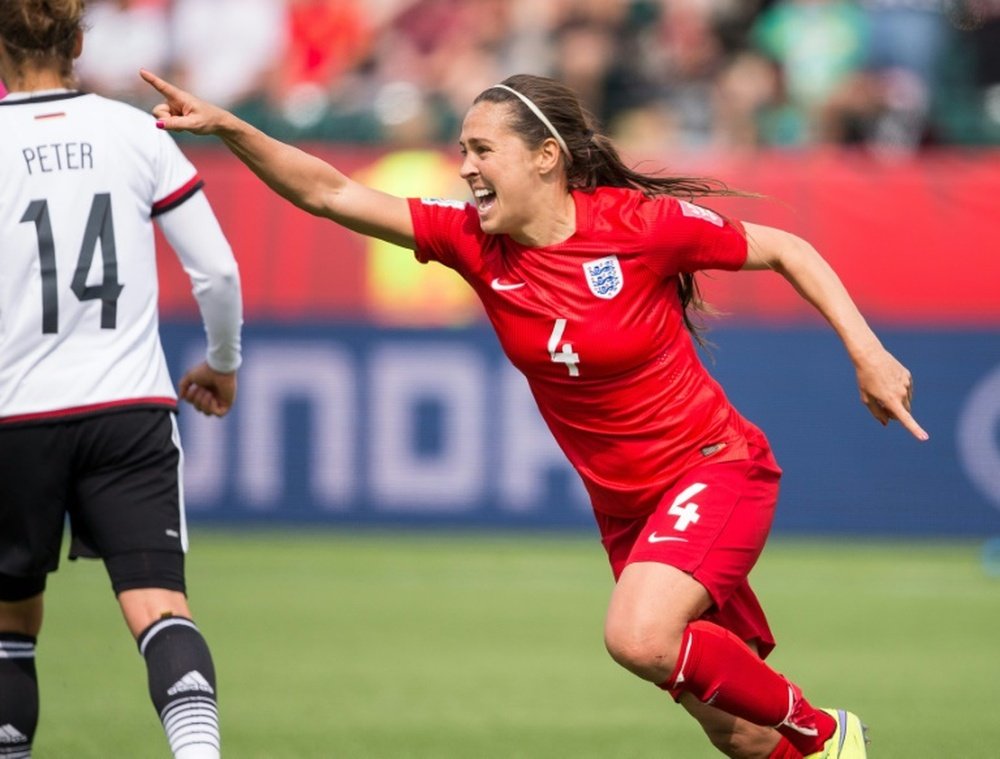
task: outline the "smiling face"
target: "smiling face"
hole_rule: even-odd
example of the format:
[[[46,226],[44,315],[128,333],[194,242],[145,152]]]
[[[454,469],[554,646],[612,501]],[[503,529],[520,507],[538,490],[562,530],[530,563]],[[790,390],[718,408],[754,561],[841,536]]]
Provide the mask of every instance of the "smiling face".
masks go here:
[[[483,231],[492,234],[505,233],[518,238],[539,220],[539,210],[549,207],[546,202],[557,170],[558,146],[552,151],[552,139],[534,150],[510,127],[511,105],[506,103],[481,102],[472,106],[465,117],[460,138],[463,160],[460,173],[472,190]]]

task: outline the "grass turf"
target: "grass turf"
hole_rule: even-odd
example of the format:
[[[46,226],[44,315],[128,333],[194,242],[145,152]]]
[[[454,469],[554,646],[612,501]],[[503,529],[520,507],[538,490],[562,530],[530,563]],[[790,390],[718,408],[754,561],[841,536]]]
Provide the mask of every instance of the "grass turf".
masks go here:
[[[602,619],[611,583],[602,550],[594,537],[402,535],[324,531],[309,533],[223,532],[197,527],[188,564],[190,597],[196,620],[210,642],[219,676],[224,754],[233,759],[474,759],[694,759],[717,756],[693,721],[663,693],[620,670],[602,650]],[[1000,580],[982,571],[976,545],[773,540],[752,577],[780,642],[770,663],[800,683],[815,704],[853,708],[871,725],[873,758],[991,759],[1000,755]],[[145,690],[145,668],[122,622],[100,563],[65,564],[49,581],[45,627],[37,649],[43,708],[34,759],[166,759],[170,754]]]

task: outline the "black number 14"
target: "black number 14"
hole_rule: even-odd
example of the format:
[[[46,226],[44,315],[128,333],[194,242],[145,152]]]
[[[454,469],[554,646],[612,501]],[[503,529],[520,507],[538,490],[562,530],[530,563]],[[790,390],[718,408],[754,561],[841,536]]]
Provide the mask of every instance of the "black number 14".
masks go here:
[[[123,287],[118,281],[117,264],[114,231],[109,193],[95,194],[90,211],[71,287],[78,300],[102,300],[101,329],[112,329],[116,328],[117,301]],[[42,285],[42,333],[58,333],[58,301],[55,247],[47,200],[36,200],[31,202],[21,219],[21,223],[34,222],[37,234]],[[100,285],[90,286],[86,284],[88,274],[92,266],[96,246],[99,240],[101,246],[103,269],[103,279]]]

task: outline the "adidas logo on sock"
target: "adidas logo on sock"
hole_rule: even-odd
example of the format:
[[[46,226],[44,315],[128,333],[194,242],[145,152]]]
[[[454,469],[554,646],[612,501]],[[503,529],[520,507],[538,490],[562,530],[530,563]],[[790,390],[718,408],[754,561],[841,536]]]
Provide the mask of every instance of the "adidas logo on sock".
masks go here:
[[[0,726],[0,744],[5,744],[26,743],[28,738],[12,725],[8,723]]]
[[[181,678],[171,687],[167,691],[168,695],[173,696],[179,693],[193,691],[203,691],[214,695],[214,690],[208,682],[199,672],[195,670],[187,673]]]

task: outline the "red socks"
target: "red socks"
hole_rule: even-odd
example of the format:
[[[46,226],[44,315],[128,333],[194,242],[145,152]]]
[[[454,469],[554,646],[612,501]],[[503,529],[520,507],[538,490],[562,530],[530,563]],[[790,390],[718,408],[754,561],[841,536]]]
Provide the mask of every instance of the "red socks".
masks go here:
[[[836,724],[831,716],[811,706],[803,697],[800,690],[768,666],[739,638],[724,628],[709,622],[699,620],[689,624],[685,630],[678,662],[670,678],[660,686],[677,697],[683,692],[689,692],[699,700],[755,724],[775,727],[802,756],[821,751],[826,740],[834,733]],[[778,753],[777,759],[786,755]]]

